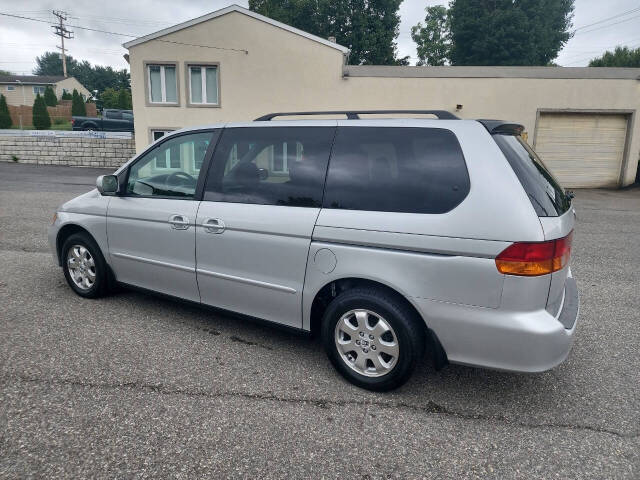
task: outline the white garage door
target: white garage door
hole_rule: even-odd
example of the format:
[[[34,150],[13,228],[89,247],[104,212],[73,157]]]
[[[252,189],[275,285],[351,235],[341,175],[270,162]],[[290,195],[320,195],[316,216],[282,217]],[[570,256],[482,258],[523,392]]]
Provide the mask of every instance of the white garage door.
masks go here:
[[[623,158],[627,125],[627,117],[623,115],[568,113],[541,113],[539,118],[535,150],[564,187],[601,187],[618,185]]]

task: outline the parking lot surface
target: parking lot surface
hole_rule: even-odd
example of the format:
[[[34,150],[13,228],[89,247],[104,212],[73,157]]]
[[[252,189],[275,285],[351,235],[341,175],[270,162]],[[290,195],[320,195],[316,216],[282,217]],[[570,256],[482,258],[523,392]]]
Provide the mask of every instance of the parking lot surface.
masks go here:
[[[577,191],[575,202],[578,213],[572,267],[580,288],[581,310],[574,348],[567,361],[552,371],[533,375],[506,373],[452,365],[436,372],[426,358],[408,384],[393,393],[375,394],[347,384],[330,366],[319,341],[146,294],[125,291],[101,300],[86,300],[74,295],[48,250],[45,231],[58,204],[92,188],[99,170],[0,163],[0,478],[88,478],[228,478],[525,478],[640,478],[640,189]]]

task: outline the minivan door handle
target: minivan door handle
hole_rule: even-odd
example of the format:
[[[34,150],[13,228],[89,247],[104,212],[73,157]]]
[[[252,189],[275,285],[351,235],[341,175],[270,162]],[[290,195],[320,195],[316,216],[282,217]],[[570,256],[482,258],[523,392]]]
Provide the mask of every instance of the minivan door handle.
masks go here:
[[[179,214],[175,214],[170,216],[168,222],[171,226],[172,229],[179,230],[187,230],[190,225],[188,217]]]
[[[226,227],[224,223],[221,219],[213,218],[208,218],[203,221],[202,226],[205,230],[205,232],[219,234],[224,232]]]

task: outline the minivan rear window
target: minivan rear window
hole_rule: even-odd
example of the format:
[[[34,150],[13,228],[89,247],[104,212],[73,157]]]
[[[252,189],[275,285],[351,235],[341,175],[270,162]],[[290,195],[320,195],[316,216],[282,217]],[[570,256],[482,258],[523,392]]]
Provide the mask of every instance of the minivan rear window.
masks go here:
[[[439,128],[367,127],[340,127],[337,133],[328,169],[323,208],[393,212],[441,214],[453,210],[467,195],[470,188],[470,181],[462,151],[455,135],[449,130]]]
[[[568,211],[571,205],[570,197],[565,192],[537,155],[519,136],[500,134],[493,134],[494,139],[505,156],[528,196],[534,209],[539,217],[550,217],[559,216]]]

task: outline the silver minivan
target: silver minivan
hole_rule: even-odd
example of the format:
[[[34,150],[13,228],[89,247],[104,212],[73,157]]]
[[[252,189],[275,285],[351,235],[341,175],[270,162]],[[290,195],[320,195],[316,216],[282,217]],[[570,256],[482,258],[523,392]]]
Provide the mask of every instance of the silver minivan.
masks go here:
[[[445,111],[414,111],[438,118],[362,118],[366,112],[307,112],[303,114],[346,115],[346,120],[273,120],[289,114],[271,114],[254,121],[180,130],[162,137],[114,173],[97,179],[97,188],[60,206],[49,230],[49,242],[71,288],[79,295],[91,299],[107,294],[116,284],[128,285],[321,335],[328,357],[339,372],[355,385],[374,390],[389,390],[406,382],[426,349],[439,369],[448,362],[522,372],[543,372],[561,363],[570,351],[578,314],[578,293],[569,265],[575,216],[570,194],[565,192],[521,136],[523,126],[494,120],[462,120]]]

